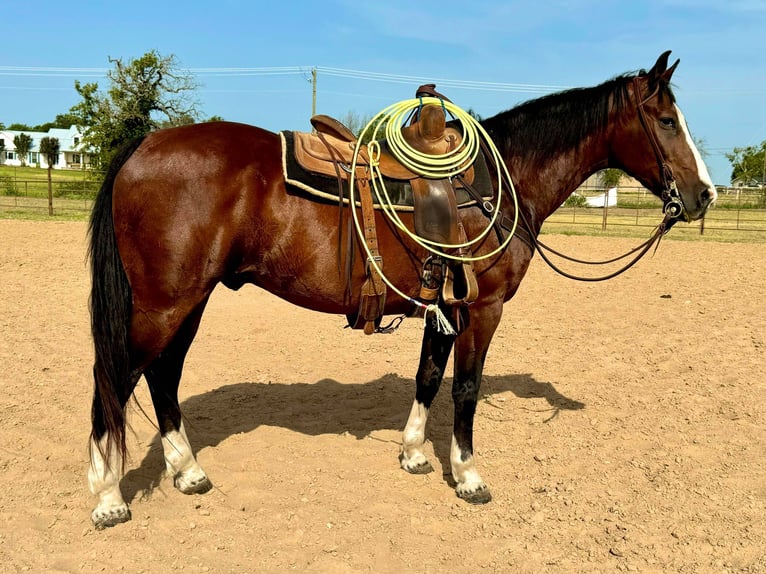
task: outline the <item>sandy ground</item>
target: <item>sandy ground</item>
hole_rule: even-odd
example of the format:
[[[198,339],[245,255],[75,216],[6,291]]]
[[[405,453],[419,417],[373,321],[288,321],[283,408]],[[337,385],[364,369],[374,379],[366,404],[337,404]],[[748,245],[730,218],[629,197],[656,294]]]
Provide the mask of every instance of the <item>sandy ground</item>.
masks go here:
[[[88,516],[95,501],[87,489],[91,346],[88,328],[85,223],[0,222],[0,572],[440,572],[766,572],[766,380],[766,256],[763,245],[664,241],[658,253],[617,279],[602,284],[580,284],[558,277],[537,258],[516,298],[508,304],[487,363],[474,434],[480,468],[495,497],[487,506],[471,506],[457,499],[446,475],[452,414],[448,379],[435,405],[429,425],[429,447],[436,473],[411,477],[398,467],[399,440],[412,399],[421,325],[412,319],[394,335],[369,337],[343,329],[343,318],[304,311],[248,286],[239,292],[215,291],[187,361],[181,391],[191,442],[216,488],[205,495],[184,496],[166,476],[154,421],[132,407],[131,459],[122,487],[133,513],[133,521],[105,531],[94,531]],[[633,245],[635,240],[547,236],[550,244],[584,256],[615,255]],[[152,413],[144,383],[140,383],[137,404]]]

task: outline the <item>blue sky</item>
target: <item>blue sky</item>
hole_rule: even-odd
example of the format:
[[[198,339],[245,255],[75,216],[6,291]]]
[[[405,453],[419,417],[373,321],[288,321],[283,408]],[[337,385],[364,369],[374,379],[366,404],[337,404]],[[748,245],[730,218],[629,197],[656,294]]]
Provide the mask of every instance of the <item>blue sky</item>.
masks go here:
[[[704,140],[709,167],[715,183],[728,183],[731,167],[723,154],[736,146],[756,145],[766,138],[766,0],[555,0],[519,2],[489,0],[420,2],[394,0],[250,1],[87,1],[68,4],[39,0],[33,6],[5,0],[0,3],[0,18],[4,47],[0,54],[0,122],[37,124],[49,121],[78,102],[73,81],[98,82],[101,89],[108,87],[102,72],[110,67],[108,58],[133,59],[153,49],[164,55],[175,55],[182,68],[193,70],[200,87],[196,94],[205,117],[215,115],[272,129],[308,129],[311,112],[311,68],[318,67],[317,112],[341,117],[349,112],[369,117],[393,102],[412,97],[418,84],[431,81],[457,104],[487,117],[554,89],[595,85],[620,73],[651,67],[660,53],[669,48],[682,61],[674,77],[675,91],[695,138]],[[446,80],[471,82],[471,88],[450,85]]]

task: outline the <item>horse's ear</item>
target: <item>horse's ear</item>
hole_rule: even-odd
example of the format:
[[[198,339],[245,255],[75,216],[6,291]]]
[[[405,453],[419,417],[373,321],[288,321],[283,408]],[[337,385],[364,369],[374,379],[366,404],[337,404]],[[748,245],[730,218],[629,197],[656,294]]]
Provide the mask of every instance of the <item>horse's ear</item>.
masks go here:
[[[663,72],[661,76],[661,80],[666,83],[670,83],[670,79],[679,63],[680,63],[680,59],[677,59],[674,64]]]
[[[652,84],[658,80],[667,70],[667,65],[669,57],[671,51],[669,50],[661,54],[655,64],[652,68],[647,75],[650,82]],[[672,69],[674,69],[675,65],[671,69],[671,75],[672,73]]]
[[[673,74],[681,59],[678,59],[669,69],[667,66],[668,61],[671,51],[669,50],[660,55],[657,61],[651,70],[647,74],[647,76],[650,92],[656,89],[658,85],[668,85]]]

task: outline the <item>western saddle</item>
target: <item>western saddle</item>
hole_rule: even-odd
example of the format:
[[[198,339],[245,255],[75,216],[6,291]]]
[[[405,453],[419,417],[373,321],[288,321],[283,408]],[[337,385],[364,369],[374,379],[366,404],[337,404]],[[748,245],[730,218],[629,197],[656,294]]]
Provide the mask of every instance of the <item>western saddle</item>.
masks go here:
[[[348,317],[350,326],[364,329],[365,334],[372,334],[379,326],[385,305],[386,287],[379,272],[383,267],[378,245],[375,224],[373,194],[371,188],[371,153],[375,154],[375,167],[384,178],[408,181],[412,189],[414,226],[416,235],[426,240],[447,245],[458,245],[466,242],[466,235],[459,218],[453,179],[435,179],[422,176],[404,165],[391,153],[386,140],[381,140],[379,153],[371,152],[366,145],[360,146],[353,175],[361,206],[364,237],[371,258],[375,260],[376,265],[366,264],[367,277],[362,288],[359,312]],[[293,151],[295,161],[308,172],[337,178],[341,198],[351,176],[357,139],[353,132],[338,120],[326,115],[315,115],[310,119],[316,133],[294,132]],[[456,306],[472,303],[478,295],[478,284],[470,261],[453,260],[435,255],[426,260],[421,278],[420,298],[426,303],[436,303],[440,290],[443,303]],[[408,145],[423,154],[437,156],[449,153],[461,145],[463,137],[459,130],[447,124],[444,107],[436,104],[424,104],[415,112],[409,124],[401,128],[402,137]],[[415,97],[428,95],[445,99],[430,84],[419,87]],[[468,164],[460,179],[469,186],[473,182],[474,168]],[[471,256],[469,248],[462,247],[450,250],[455,257]]]

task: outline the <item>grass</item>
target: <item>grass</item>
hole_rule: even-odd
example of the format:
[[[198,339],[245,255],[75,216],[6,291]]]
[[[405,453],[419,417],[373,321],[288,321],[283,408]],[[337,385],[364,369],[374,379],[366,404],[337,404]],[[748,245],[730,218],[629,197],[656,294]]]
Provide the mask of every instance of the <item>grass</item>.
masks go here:
[[[35,167],[20,167],[0,165],[0,216],[9,219],[21,219],[48,220],[53,219],[48,214],[48,170]],[[80,170],[51,170],[53,193],[54,220],[87,220],[100,183],[92,172]]]
[[[48,198],[48,173],[47,169],[28,167],[0,166],[0,197],[5,196],[31,198]],[[58,197],[74,199],[92,199],[99,188],[100,182],[92,172],[80,170],[51,170],[51,178],[54,197]]]
[[[0,165],[0,176],[10,177],[16,180],[37,181],[43,181],[47,184],[47,169],[27,166],[28,167],[18,167],[14,166]],[[55,168],[52,172],[52,181],[88,180],[91,176],[89,171],[83,170],[57,170]]]
[[[628,209],[621,205],[607,209],[606,229],[602,229],[605,212],[600,208],[581,208],[564,207],[558,210],[546,220],[542,230],[544,234],[590,235],[647,238],[662,219],[660,201],[652,209]],[[707,214],[702,233],[701,222],[681,223],[675,225],[667,237],[671,239],[754,243],[766,243],[766,211],[753,209],[731,210],[714,206]]]

